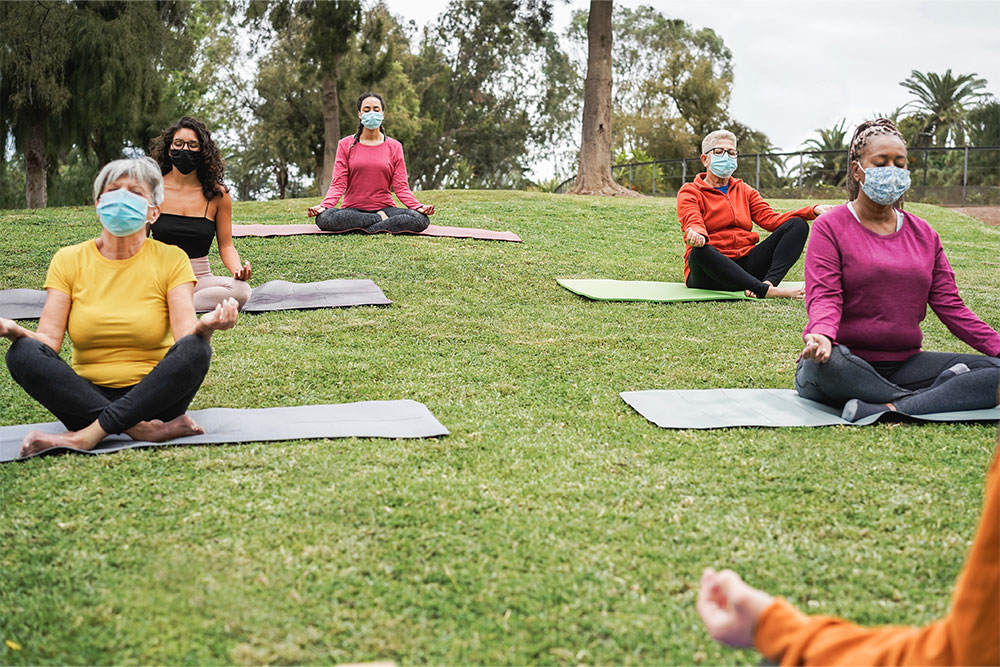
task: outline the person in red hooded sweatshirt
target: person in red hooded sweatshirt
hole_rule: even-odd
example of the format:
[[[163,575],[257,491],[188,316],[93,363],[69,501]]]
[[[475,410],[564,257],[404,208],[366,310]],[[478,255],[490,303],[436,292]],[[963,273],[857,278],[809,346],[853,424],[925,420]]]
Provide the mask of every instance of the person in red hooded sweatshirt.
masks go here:
[[[811,206],[781,214],[775,213],[756,191],[741,180],[731,177],[737,166],[736,136],[727,130],[715,130],[703,139],[701,161],[707,170],[680,188],[677,198],[677,210],[687,248],[685,255],[685,282],[688,287],[731,291],[744,290],[747,295],[762,298],[804,298],[804,289],[780,287],[780,282],[802,254],[809,231],[808,222],[833,207],[822,205]],[[772,233],[763,243],[753,229],[753,223]]]

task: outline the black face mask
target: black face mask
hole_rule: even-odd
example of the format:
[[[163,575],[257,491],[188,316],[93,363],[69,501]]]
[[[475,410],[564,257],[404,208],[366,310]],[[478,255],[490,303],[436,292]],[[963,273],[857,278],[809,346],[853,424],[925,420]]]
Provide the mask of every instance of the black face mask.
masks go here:
[[[171,149],[169,153],[171,161],[176,169],[182,174],[187,175],[203,164],[203,154],[199,151],[193,151],[185,149]]]

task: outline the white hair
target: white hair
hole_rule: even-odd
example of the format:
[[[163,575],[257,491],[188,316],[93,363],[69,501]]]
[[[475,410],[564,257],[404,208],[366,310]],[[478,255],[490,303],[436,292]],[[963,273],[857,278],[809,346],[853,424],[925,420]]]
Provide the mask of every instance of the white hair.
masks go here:
[[[737,138],[732,132],[725,130],[717,130],[706,135],[702,142],[702,154],[705,155],[713,148],[717,145],[720,140],[725,139],[731,140],[735,146],[737,142]]]
[[[95,203],[106,187],[124,177],[132,178],[144,184],[150,192],[151,200],[149,205],[158,206],[162,203],[164,196],[164,186],[160,167],[150,156],[131,159],[121,159],[110,162],[102,168],[94,183],[93,195]]]

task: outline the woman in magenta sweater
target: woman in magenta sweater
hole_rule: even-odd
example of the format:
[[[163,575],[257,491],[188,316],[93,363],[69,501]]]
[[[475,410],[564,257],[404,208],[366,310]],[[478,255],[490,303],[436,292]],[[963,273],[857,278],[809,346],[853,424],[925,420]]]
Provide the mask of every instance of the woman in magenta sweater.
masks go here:
[[[851,422],[887,410],[918,414],[990,408],[1000,403],[1000,335],[969,309],[959,296],[955,279],[937,233],[923,220],[896,207],[910,184],[905,143],[892,121],[881,119],[860,124],[849,147],[849,203],[820,216],[814,224],[805,262],[807,324],[803,336],[806,344],[797,366],[795,384],[799,395],[843,409],[843,417]],[[982,355],[923,351],[920,324],[929,306],[955,337],[959,338]]]
[[[359,121],[358,130],[354,135],[343,138],[338,144],[331,185],[325,198],[321,204],[308,209],[307,216],[317,218],[316,223],[322,230],[335,232],[358,230],[370,233],[381,232],[421,232],[429,226],[428,216],[434,214],[434,206],[419,203],[410,191],[401,143],[383,134],[384,102],[381,96],[367,91],[357,99]],[[406,208],[394,207],[393,191]],[[343,195],[342,208],[334,208]]]

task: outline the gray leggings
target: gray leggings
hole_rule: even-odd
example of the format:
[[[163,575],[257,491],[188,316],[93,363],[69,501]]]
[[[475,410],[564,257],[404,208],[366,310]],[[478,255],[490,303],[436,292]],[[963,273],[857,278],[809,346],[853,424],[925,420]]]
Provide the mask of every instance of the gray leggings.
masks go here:
[[[1000,359],[983,355],[933,352],[919,352],[898,365],[887,365],[880,371],[871,364],[850,352],[846,346],[834,345],[829,361],[822,364],[800,358],[796,371],[795,386],[800,396],[839,408],[849,400],[855,398],[868,403],[893,403],[898,411],[908,414],[918,414],[991,408],[997,405],[1000,382]],[[957,375],[941,375],[960,362],[968,367],[970,371]]]
[[[379,210],[389,217],[385,221],[378,215],[378,211],[367,211],[350,208],[335,208],[327,209],[316,218],[316,225],[324,231],[341,232],[357,230],[372,233],[382,232],[395,233],[403,232],[418,233],[424,231],[429,225],[429,217],[412,209],[388,207]]]

